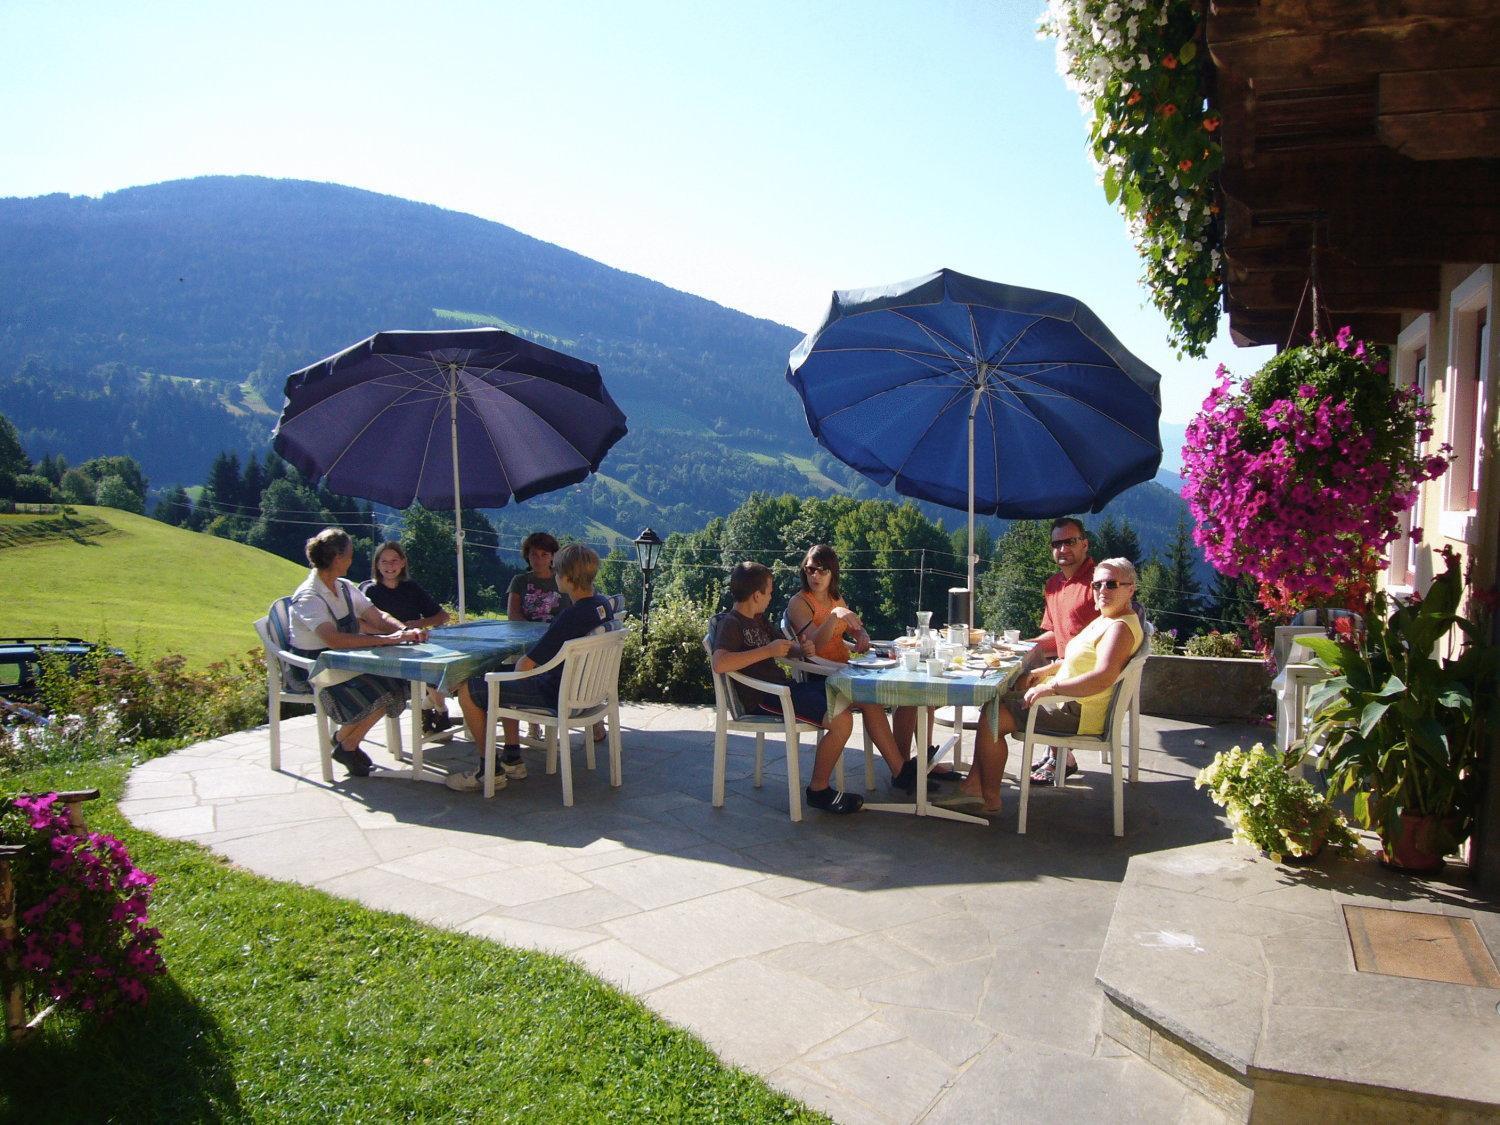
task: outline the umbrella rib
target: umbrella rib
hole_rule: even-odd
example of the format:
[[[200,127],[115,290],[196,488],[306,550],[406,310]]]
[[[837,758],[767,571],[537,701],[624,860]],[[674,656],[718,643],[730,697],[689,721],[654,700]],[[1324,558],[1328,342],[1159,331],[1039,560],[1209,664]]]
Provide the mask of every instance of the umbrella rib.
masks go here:
[[[433,445],[434,436],[438,421],[438,415],[435,410],[430,419],[421,462],[421,466],[413,493],[413,501],[421,496],[425,476],[430,463],[429,455]],[[460,518],[456,512],[455,521],[457,528]]]
[[[1090,478],[1083,471],[1069,449],[1065,446],[1057,436],[1026,404],[1022,396],[1016,395],[1016,408],[1023,411],[1041,430],[1054,444],[1081,480],[1091,485]]]
[[[963,394],[956,392],[949,395],[949,400],[935,412],[930,422],[923,429],[920,436],[913,441],[906,455],[895,469],[893,479],[902,475],[909,459],[917,450],[926,436],[937,424],[943,414],[960,400]]]
[[[514,489],[511,484],[509,473],[502,454],[495,441],[495,436],[484,422],[482,417],[474,403],[472,393],[463,396],[467,408],[479,423],[481,431],[485,436],[490,446],[500,473],[504,479],[506,492],[514,498]]]
[[[828,411],[820,416],[820,420],[836,417],[846,411],[870,404],[881,397],[910,389],[918,380],[914,379],[882,390],[850,404]],[[930,389],[934,392],[948,394],[950,402],[965,391],[955,391],[943,385],[933,385]],[[936,370],[932,373],[939,376],[949,374],[951,372]]]
[[[410,405],[403,401],[404,395],[392,401],[368,418],[331,461],[322,475],[324,481],[332,474],[342,460],[372,426],[386,414],[397,407]],[[310,409],[300,416],[307,417],[313,413]]]
[[[1007,382],[1005,386],[1019,402],[1027,398],[1036,399],[1056,398],[1071,402],[1086,410],[1090,411],[1133,436],[1144,440],[1144,436],[1128,426],[1121,420],[1073,394],[1058,388],[1045,388],[1047,394],[1027,387],[1024,391],[1017,388],[1013,383]],[[1014,375],[1016,379],[1031,382],[1030,376],[1012,372],[1007,372]],[[1159,435],[1155,445],[1160,448]]]
[[[949,339],[928,325],[901,309],[891,309],[893,314],[914,325],[938,346],[940,350],[948,354],[950,358],[954,358],[943,345],[949,345],[954,350],[962,354],[962,346],[955,340]],[[974,350],[976,357],[978,349]]]

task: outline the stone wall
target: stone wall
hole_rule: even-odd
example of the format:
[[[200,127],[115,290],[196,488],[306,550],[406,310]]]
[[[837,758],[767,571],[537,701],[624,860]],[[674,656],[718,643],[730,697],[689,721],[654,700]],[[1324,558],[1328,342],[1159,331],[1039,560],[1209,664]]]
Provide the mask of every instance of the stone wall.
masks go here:
[[[1142,709],[1145,714],[1162,717],[1246,721],[1262,718],[1274,709],[1274,699],[1270,688],[1271,674],[1262,660],[1206,657],[1152,655],[1147,658],[1142,679]]]

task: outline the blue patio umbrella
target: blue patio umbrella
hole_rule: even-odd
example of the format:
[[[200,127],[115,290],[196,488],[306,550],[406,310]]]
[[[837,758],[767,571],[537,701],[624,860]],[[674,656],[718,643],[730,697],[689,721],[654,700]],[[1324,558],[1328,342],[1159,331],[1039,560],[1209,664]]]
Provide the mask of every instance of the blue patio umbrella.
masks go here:
[[[1128,351],[1084,304],[1067,296],[981,280],[946,269],[891,286],[835,292],[827,319],[791,353],[786,378],[801,396],[811,432],[835,457],[881,485],[892,484],[900,494],[968,511],[968,584],[974,589],[973,537],[975,512],[1011,518],[1049,518],[1076,511],[1097,511],[1122,490],[1153,478],[1161,458],[1159,374]]]
[[[330,490],[404,509],[416,501],[429,508],[459,511],[462,503],[494,509],[581,481],[598,469],[608,450],[627,433],[626,419],[605,388],[597,366],[495,328],[465,330],[382,332],[287,377],[286,402],[272,440],[273,448],[313,482],[323,481]],[[462,523],[455,517],[460,621],[465,613]]]

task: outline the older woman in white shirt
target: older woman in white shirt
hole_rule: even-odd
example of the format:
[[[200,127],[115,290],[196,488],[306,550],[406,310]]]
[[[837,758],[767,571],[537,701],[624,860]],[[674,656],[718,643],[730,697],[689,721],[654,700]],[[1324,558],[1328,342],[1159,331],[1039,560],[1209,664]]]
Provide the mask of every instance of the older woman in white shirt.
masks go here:
[[[375,606],[358,588],[344,577],[353,561],[352,538],[341,529],[327,528],[306,542],[306,556],[313,570],[293,595],[289,614],[292,650],[314,658],[324,649],[352,649],[426,641],[426,629],[407,627]],[[397,678],[363,675],[319,691],[319,697],[330,716],[340,724],[332,757],[354,776],[368,776],[373,763],[359,745],[366,733],[385,715],[400,715],[406,704],[406,684]]]

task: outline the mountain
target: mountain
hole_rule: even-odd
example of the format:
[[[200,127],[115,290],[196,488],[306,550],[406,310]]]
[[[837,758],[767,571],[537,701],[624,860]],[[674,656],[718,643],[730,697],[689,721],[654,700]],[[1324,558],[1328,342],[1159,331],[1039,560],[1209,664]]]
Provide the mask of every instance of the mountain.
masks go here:
[[[615,269],[492,221],[339,185],[245,177],[208,177],[121,190],[96,199],[63,195],[0,200],[0,406],[15,424],[31,457],[58,451],[74,463],[102,453],[125,453],[140,459],[154,487],[201,482],[219,449],[261,453],[278,410],[286,374],[382,329],[494,324],[598,363],[632,428],[590,482],[495,514],[505,530],[545,526],[600,537],[631,536],[647,522],[661,531],[694,529],[729,511],[751,491],[888,496],[827,455],[808,434],[800,403],[782,378],[797,331]],[[1148,483],[1116,500],[1109,513],[1132,520],[1148,547],[1169,536],[1181,507],[1170,491]],[[943,509],[926,509],[954,527],[962,517]]]

